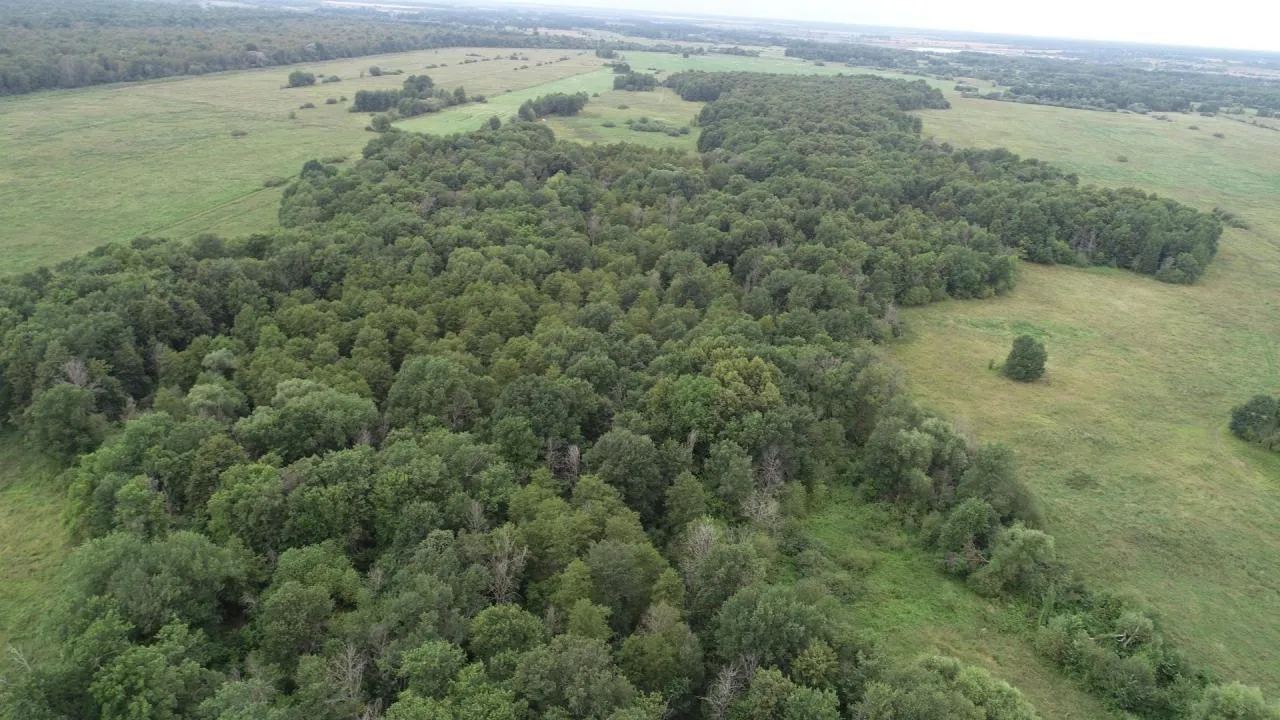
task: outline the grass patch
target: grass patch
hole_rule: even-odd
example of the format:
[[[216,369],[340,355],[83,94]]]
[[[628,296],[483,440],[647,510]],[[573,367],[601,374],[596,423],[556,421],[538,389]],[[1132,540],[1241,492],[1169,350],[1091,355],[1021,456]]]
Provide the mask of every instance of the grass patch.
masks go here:
[[[0,434],[0,575],[4,580],[0,585],[0,649],[12,643],[39,650],[40,643],[34,631],[53,601],[55,590],[58,586],[61,562],[68,552],[68,536],[62,521],[65,495],[56,483],[57,468],[55,464],[23,447],[15,432]],[[0,665],[7,663],[7,652]]]
[[[1042,718],[1117,718],[1099,699],[1081,690],[1052,665],[1032,652],[1025,613],[1016,607],[978,597],[963,584],[938,573],[934,561],[901,532],[900,523],[883,507],[856,503],[849,491],[836,491],[825,509],[806,520],[807,529],[825,545],[838,565],[855,568],[858,599],[844,608],[853,624],[875,632],[883,639],[885,651],[897,658],[910,658],[923,653],[950,655],[984,667],[1019,688],[1036,707]]]
[[[1039,498],[1061,551],[1094,585],[1137,592],[1159,610],[1182,648],[1227,679],[1259,684],[1273,697],[1280,691],[1280,579],[1275,571],[1280,542],[1274,520],[1280,513],[1280,457],[1234,439],[1225,428],[1231,407],[1257,393],[1275,393],[1280,384],[1276,360],[1276,309],[1280,304],[1280,136],[1264,129],[1237,126],[1221,140],[1210,135],[1230,121],[1195,117],[1205,134],[1187,132],[1188,116],[1172,115],[1169,123],[1138,116],[953,98],[953,110],[924,112],[925,132],[958,146],[1005,146],[1018,153],[1056,162],[1094,183],[1136,185],[1208,210],[1229,206],[1250,228],[1226,230],[1219,256],[1196,286],[1171,286],[1118,270],[1022,266],[1018,289],[1008,297],[903,310],[911,337],[893,348],[915,395],[985,440],[1007,440],[1017,449],[1022,473]],[[988,361],[1003,359],[1014,336],[1025,331],[1045,341],[1049,355],[1045,379],[1026,386],[987,372]],[[1114,162],[1122,150],[1131,162]]]

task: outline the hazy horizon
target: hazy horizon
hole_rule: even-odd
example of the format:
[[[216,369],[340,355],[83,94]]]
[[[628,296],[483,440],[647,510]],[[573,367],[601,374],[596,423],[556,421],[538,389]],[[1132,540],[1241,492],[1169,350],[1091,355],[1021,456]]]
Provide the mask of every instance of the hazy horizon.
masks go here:
[[[784,5],[766,0],[704,0],[697,2],[661,0],[501,0],[507,3],[523,5],[554,5],[658,13],[840,23],[909,29],[1033,36],[1038,37],[1280,52],[1280,37],[1273,30],[1280,21],[1280,4],[1265,7],[1255,0],[1221,0],[1210,14],[1189,5],[1176,5],[1148,0],[1080,0],[1058,10],[1014,0],[974,0],[968,3],[925,0],[894,4],[843,3],[832,0],[792,0]]]

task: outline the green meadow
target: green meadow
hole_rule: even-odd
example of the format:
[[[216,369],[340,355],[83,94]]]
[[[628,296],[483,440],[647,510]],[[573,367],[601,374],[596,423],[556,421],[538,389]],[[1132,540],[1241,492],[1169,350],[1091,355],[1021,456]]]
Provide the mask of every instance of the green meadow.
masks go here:
[[[1016,292],[993,300],[944,303],[904,312],[911,338],[893,348],[913,393],[984,440],[1005,440],[1017,450],[1023,475],[1040,499],[1059,548],[1091,584],[1137,594],[1156,608],[1188,654],[1214,668],[1227,680],[1240,679],[1280,693],[1280,580],[1275,559],[1280,555],[1280,456],[1239,442],[1225,428],[1231,407],[1254,394],[1280,391],[1276,357],[1280,295],[1280,133],[1221,118],[1171,114],[1168,122],[1141,115],[1094,112],[955,98],[953,110],[924,112],[925,132],[957,146],[999,146],[1065,166],[1090,183],[1138,186],[1208,210],[1218,205],[1243,216],[1250,228],[1227,230],[1218,256],[1196,286],[1173,286],[1119,270],[1023,265]],[[1041,337],[1050,351],[1045,379],[1027,386],[1007,381],[987,367],[1002,361],[1015,334]]]
[[[370,66],[429,74],[443,87],[464,86],[469,93],[493,95],[548,83],[600,68],[599,58],[576,51],[456,48],[304,65],[302,70],[341,77],[341,82],[284,90],[288,67],[0,98],[0,238],[6,261],[4,272],[23,271],[73,256],[104,243],[142,236],[190,236],[204,231],[235,235],[267,227],[274,222],[281,190],[262,186],[268,178],[294,175],[309,158],[355,156],[372,135],[364,130],[368,116],[348,112],[348,103],[325,104],[328,98],[354,97],[356,90],[399,87],[403,76],[359,77]],[[489,57],[516,52],[529,60],[495,60],[462,64],[472,53]]]

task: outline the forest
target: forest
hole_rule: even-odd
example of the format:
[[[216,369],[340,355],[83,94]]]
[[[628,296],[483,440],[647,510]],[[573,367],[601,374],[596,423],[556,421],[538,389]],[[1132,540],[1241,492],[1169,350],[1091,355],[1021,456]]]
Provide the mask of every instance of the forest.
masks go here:
[[[1097,110],[1121,110],[1166,112],[1211,111],[1252,108],[1267,116],[1280,109],[1280,80],[1184,70],[1152,70],[1139,59],[1110,56],[1104,61],[1088,57],[1064,59],[971,52],[938,54],[860,44],[787,41],[786,55],[812,60],[889,68],[945,76],[969,77],[996,82],[1002,89],[984,94],[983,98]]]
[[[48,627],[52,650],[21,650],[0,687],[0,718],[431,719],[444,718],[955,718],[1027,720],[1038,716],[1018,691],[981,669],[944,657],[894,660],[832,607],[858,601],[850,571],[799,522],[839,485],[893,509],[944,569],[990,598],[1026,604],[1038,651],[1113,705],[1144,718],[1270,717],[1256,689],[1216,682],[1209,669],[1189,666],[1150,612],[1133,601],[1083,585],[1061,561],[1005,446],[976,444],[907,396],[875,348],[901,331],[896,307],[940,299],[989,297],[1013,288],[1016,254],[1062,249],[1178,280],[1211,257],[1216,218],[1138,192],[1089,189],[1050,166],[996,151],[954,151],[923,139],[914,109],[947,105],[928,85],[878,78],[679,73],[667,81],[681,95],[705,100],[698,153],[559,141],[540,123],[516,120],[445,138],[382,131],[350,168],[309,161],[283,196],[279,229],[236,239],[150,240],[110,245],[56,267],[0,281],[0,410],[36,447],[65,461],[76,549]],[[1050,242],[995,219],[1053,199]]]
[[[162,2],[121,2],[117,0],[61,0],[51,5],[0,1],[0,96],[43,90],[169,77],[454,46],[594,48],[584,38],[464,25],[389,20],[365,15],[214,7]]]

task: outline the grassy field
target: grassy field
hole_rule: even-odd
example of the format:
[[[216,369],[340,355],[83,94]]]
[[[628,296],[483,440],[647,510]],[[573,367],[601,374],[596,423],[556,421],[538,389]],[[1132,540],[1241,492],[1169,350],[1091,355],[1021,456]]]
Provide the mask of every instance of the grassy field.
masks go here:
[[[553,82],[491,97],[486,104],[452,108],[440,113],[412,118],[396,124],[402,129],[433,134],[447,134],[474,130],[494,114],[506,120],[514,116],[523,101],[554,92],[600,94],[591,99],[581,115],[570,118],[549,117],[546,121],[558,136],[585,142],[632,142],[656,146],[695,148],[697,134],[675,137],[659,133],[631,131],[625,124],[628,119],[635,120],[645,117],[683,126],[695,117],[702,104],[682,101],[673,93],[663,89],[653,92],[612,91],[614,73],[595,57],[595,63],[595,71]],[[683,57],[667,53],[627,52],[623,57],[635,71],[655,73],[661,79],[673,73],[685,70],[723,71],[733,70],[778,73],[835,74],[849,69],[814,64],[773,54],[754,57],[715,55]],[[613,121],[616,128],[603,127],[604,121]]]
[[[61,562],[68,549],[67,533],[61,521],[64,496],[55,481],[57,468],[43,458],[25,450],[14,434],[0,435],[0,579],[0,648],[32,639],[35,626],[51,602]]]
[[[1220,205],[1244,216],[1252,229],[1226,231],[1219,256],[1195,287],[1171,286],[1122,271],[1023,266],[1017,291],[1001,299],[948,303],[904,312],[913,337],[893,349],[915,394],[984,440],[1005,440],[1016,446],[1024,476],[1045,506],[1049,527],[1069,561],[1096,585],[1130,591],[1148,600],[1166,620],[1183,649],[1224,676],[1261,685],[1273,696],[1280,695],[1280,532],[1280,457],[1237,441],[1225,429],[1230,408],[1255,393],[1280,391],[1276,354],[1280,292],[1280,133],[1216,118],[1174,114],[1170,123],[1145,117],[955,98],[953,110],[924,112],[926,132],[955,145],[1000,146],[1066,166],[1088,181],[1139,186],[1207,209]],[[989,361],[1001,362],[1014,335],[1026,332],[1042,337],[1050,351],[1046,379],[1029,386],[1008,382],[987,369]]]
[[[1089,695],[1031,650],[1024,612],[1004,604],[989,602],[975,595],[964,585],[940,574],[935,565],[901,529],[901,524],[880,506],[859,504],[838,491],[824,510],[807,520],[807,528],[832,551],[832,558],[841,566],[854,569],[859,583],[857,601],[844,607],[853,626],[874,632],[883,639],[885,652],[904,659],[923,654],[949,655],[982,666],[1019,688],[1046,720],[1081,718],[1100,720],[1119,717],[1096,697]]]
[[[511,50],[458,48],[304,65],[304,70],[344,78],[341,82],[296,89],[282,89],[289,67],[13,97],[0,99],[0,239],[6,258],[5,271],[20,271],[68,257],[104,243],[144,235],[181,236],[206,231],[234,234],[269,227],[275,220],[280,191],[262,188],[266,177],[293,175],[308,158],[356,154],[372,135],[363,130],[368,117],[347,112],[347,104],[325,105],[326,98],[352,97],[357,89],[399,87],[403,76],[358,77],[369,65],[431,75],[441,87],[465,86],[469,93],[493,95],[551,82],[600,68],[594,55],[562,50],[520,50],[529,60],[462,63],[472,51],[491,57]],[[425,70],[427,65],[444,63],[447,67]],[[298,109],[309,101],[315,109]],[[569,61],[552,62],[567,54]],[[233,130],[248,134],[233,138]]]

